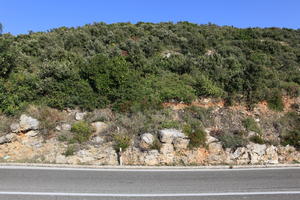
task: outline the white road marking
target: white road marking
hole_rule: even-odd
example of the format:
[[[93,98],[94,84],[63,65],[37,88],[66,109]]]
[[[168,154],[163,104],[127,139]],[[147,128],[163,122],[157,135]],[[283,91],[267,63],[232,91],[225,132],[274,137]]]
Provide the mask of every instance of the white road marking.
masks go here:
[[[4,191],[0,191],[0,195],[10,195],[43,196],[56,196],[77,197],[197,197],[218,196],[243,196],[264,195],[285,195],[300,194],[300,191],[284,191],[254,192],[234,192],[212,193],[175,193],[147,194],[126,194],[102,193],[70,193],[48,192],[18,192]]]
[[[31,166],[1,166],[0,164],[0,169],[9,169],[40,170],[48,170],[69,171],[118,171],[123,172],[121,171],[132,172],[185,172],[206,171],[248,171],[269,170],[279,170],[296,169],[300,169],[300,167],[281,167],[275,168],[277,167],[271,168],[235,168],[231,169],[227,168],[218,169],[194,168],[146,168],[96,168],[85,168],[65,167],[51,167],[43,166],[45,167]]]

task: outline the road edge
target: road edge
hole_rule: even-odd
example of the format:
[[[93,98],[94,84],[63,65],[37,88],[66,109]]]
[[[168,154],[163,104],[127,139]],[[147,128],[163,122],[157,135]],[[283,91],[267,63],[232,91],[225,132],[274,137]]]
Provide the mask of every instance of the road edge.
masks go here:
[[[28,167],[49,168],[59,168],[80,169],[155,169],[159,170],[166,169],[172,169],[176,170],[185,169],[200,169],[198,170],[205,169],[247,169],[278,168],[300,168],[300,164],[277,164],[255,165],[221,165],[199,166],[143,166],[127,165],[119,166],[113,165],[115,166],[109,165],[80,165],[60,164],[56,164],[34,163],[0,163],[0,168],[7,167]]]

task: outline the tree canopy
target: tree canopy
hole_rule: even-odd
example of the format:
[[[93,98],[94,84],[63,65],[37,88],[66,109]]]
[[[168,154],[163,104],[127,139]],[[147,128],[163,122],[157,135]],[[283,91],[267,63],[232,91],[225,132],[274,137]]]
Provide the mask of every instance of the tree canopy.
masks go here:
[[[295,96],[299,94],[300,78],[300,30],[280,28],[251,28],[241,29],[229,26],[218,26],[213,24],[199,25],[187,22],[171,23],[146,23],[140,22],[136,24],[126,23],[107,24],[103,23],[88,24],[82,27],[72,28],[61,27],[44,32],[39,32],[13,36],[9,34],[1,34],[0,39],[0,111],[9,114],[14,114],[28,104],[42,104],[61,109],[77,107],[88,109],[110,106],[116,109],[124,110],[145,109],[154,107],[165,101],[179,101],[190,102],[199,97],[216,97],[225,98],[228,102],[243,101],[250,105],[262,100],[272,100],[283,95]]]

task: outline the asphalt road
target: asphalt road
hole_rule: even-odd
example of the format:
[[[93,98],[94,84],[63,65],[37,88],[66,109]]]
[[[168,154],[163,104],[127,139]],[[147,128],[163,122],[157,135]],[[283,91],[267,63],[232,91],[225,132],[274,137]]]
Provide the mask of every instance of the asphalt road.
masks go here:
[[[45,168],[9,167],[1,166],[0,169],[0,200],[55,200],[59,199],[66,200],[80,200],[84,199],[89,200],[109,199],[125,200],[129,199],[150,200],[170,200],[189,199],[217,200],[221,199],[226,200],[244,199],[253,200],[259,199],[278,200],[300,200],[300,168],[255,169],[235,169],[213,170],[185,169],[148,169],[81,169]]]

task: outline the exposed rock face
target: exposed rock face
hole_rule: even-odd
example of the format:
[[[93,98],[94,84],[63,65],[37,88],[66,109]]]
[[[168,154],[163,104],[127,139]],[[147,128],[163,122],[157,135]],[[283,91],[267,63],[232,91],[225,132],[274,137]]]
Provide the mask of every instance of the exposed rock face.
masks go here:
[[[185,138],[175,138],[173,142],[174,147],[176,151],[181,150],[187,149],[188,145],[190,140]]]
[[[91,124],[94,129],[95,130],[94,135],[99,135],[108,129],[108,124],[107,124],[103,122],[95,122]]]
[[[186,138],[185,134],[178,130],[174,129],[164,129],[159,131],[160,141],[163,143],[172,143],[175,138]]]
[[[39,122],[38,120],[24,114],[22,115],[21,115],[19,123],[15,123],[11,124],[10,128],[13,133],[24,132],[32,130],[38,130],[39,128]]]
[[[25,131],[34,130],[38,130],[39,128],[39,122],[38,120],[31,117],[23,114],[22,116],[21,114],[20,120],[20,124],[19,122],[20,127],[20,131],[25,132]]]
[[[209,135],[208,133],[206,136],[206,144],[215,143],[213,142],[218,142],[218,139]]]
[[[152,150],[148,152],[145,156],[144,160],[144,164],[147,165],[151,166],[158,165],[160,164],[159,159],[159,154],[158,150]]]

